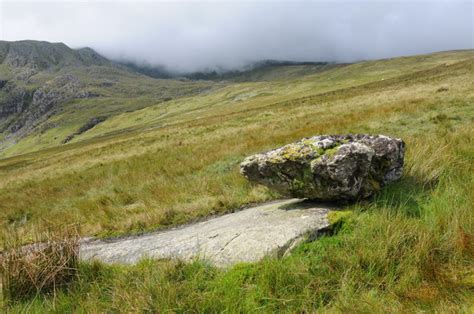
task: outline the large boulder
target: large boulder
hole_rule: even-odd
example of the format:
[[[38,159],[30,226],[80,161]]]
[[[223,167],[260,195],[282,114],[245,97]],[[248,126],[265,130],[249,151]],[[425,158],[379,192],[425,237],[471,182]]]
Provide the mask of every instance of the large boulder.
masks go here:
[[[403,170],[405,145],[401,139],[380,135],[373,136],[362,134],[356,135],[324,135],[307,138],[271,151],[247,157],[240,165],[241,173],[250,181],[261,184],[285,196],[329,201],[346,200],[354,200],[371,196],[383,186],[400,178]]]

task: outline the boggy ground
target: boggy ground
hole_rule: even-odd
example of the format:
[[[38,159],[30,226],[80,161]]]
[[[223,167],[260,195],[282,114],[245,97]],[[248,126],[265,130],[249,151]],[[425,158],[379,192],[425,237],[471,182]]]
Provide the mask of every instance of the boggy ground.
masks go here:
[[[306,136],[335,133],[380,133],[403,138],[407,144],[406,166],[403,180],[387,187],[375,198],[346,206],[354,213],[338,231],[315,242],[299,246],[291,256],[279,259],[269,258],[254,264],[239,264],[228,270],[220,270],[203,262],[145,261],[135,266],[109,266],[93,263],[82,263],[78,282],[54,296],[41,296],[17,305],[10,310],[59,311],[74,310],[93,311],[235,311],[322,310],[338,312],[397,312],[412,311],[471,312],[474,267],[473,226],[473,187],[474,56],[471,50],[359,63],[297,78],[259,82],[232,84],[210,93],[181,99],[114,117],[75,138],[71,144],[0,160],[0,219],[3,230],[14,230],[25,240],[54,223],[81,222],[83,235],[112,235],[136,233],[172,226],[210,215],[224,213],[246,204],[278,198],[263,187],[250,185],[238,174],[238,164],[247,155],[273,148]]]

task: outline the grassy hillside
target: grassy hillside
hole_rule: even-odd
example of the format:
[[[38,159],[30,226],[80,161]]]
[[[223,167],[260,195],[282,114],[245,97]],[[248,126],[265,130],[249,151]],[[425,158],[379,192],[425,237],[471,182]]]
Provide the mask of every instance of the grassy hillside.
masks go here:
[[[270,80],[213,85],[202,92],[144,105],[142,109],[114,114],[95,127],[74,137],[68,144],[58,145],[57,140],[81,124],[73,119],[86,120],[103,108],[136,106],[136,99],[146,102],[155,80],[132,100],[120,93],[121,87],[110,89],[107,97],[74,101],[68,109],[51,117],[59,126],[27,137],[3,153],[6,158],[0,160],[0,222],[2,230],[13,231],[26,241],[37,232],[56,224],[80,223],[83,235],[113,236],[163,228],[215,214],[221,214],[248,204],[279,197],[264,188],[248,184],[238,173],[238,164],[246,155],[276,147],[305,136],[329,133],[379,133],[402,137],[407,143],[406,169],[402,181],[388,187],[374,199],[347,206],[355,213],[338,233],[299,247],[294,255],[279,260],[269,259],[254,265],[239,265],[227,271],[218,270],[201,262],[186,264],[168,261],[146,262],[134,267],[124,267],[87,264],[80,267],[81,279],[71,289],[53,297],[39,297],[30,304],[18,304],[16,310],[28,305],[39,311],[81,308],[94,312],[109,309],[123,311],[155,310],[262,311],[316,309],[369,312],[428,310],[455,312],[472,310],[474,263],[473,193],[474,51],[456,51],[419,56],[364,62],[286,77],[295,68],[288,67]],[[14,156],[18,152],[38,151]]]
[[[129,112],[185,96],[195,95],[222,85],[203,81],[199,82],[155,79],[137,73],[128,68],[116,64],[99,55],[90,48],[72,49],[61,43],[53,43],[33,41],[6,42],[0,40],[0,157],[10,156],[59,145],[69,141],[79,133],[85,132],[91,119],[98,118],[102,121],[121,113]]]
[[[169,101],[174,98],[178,98],[187,95],[194,95],[213,88],[208,82],[194,82],[184,83],[172,80],[159,80],[137,75],[123,70],[106,67],[81,68],[64,68],[55,73],[55,77],[68,74],[74,75],[85,85],[84,89],[88,92],[98,96],[81,99],[74,99],[58,105],[51,116],[42,120],[25,136],[15,139],[14,144],[7,142],[2,146],[0,142],[0,157],[6,157],[55,146],[61,145],[68,136],[74,134],[93,117],[103,117],[107,119],[119,114],[133,111]],[[50,80],[49,76],[44,81]]]

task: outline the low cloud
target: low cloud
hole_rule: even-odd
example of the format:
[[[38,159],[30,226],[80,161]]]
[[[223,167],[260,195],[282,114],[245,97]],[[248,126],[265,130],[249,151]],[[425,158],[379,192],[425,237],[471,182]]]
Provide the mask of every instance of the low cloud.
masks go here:
[[[270,59],[301,61],[351,61],[407,55],[445,50],[474,48],[474,16],[473,1],[336,1],[324,2],[318,1],[304,2],[292,1],[266,2],[260,1],[222,2],[132,2],[14,2],[0,1],[0,38],[4,40],[34,39],[65,43],[72,47],[90,46],[109,58],[130,60],[164,66],[173,71],[191,71],[215,68],[233,69],[257,60]]]

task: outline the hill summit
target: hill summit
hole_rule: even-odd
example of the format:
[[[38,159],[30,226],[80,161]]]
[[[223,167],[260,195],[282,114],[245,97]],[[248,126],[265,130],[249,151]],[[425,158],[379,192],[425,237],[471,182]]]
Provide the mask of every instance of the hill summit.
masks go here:
[[[51,43],[43,41],[24,40],[12,42],[6,41],[0,41],[0,63],[7,65],[14,68],[25,67],[30,67],[40,70],[50,68],[56,66],[60,67],[65,66],[79,66],[102,65],[110,64],[110,61],[90,48],[72,49],[63,43]]]

